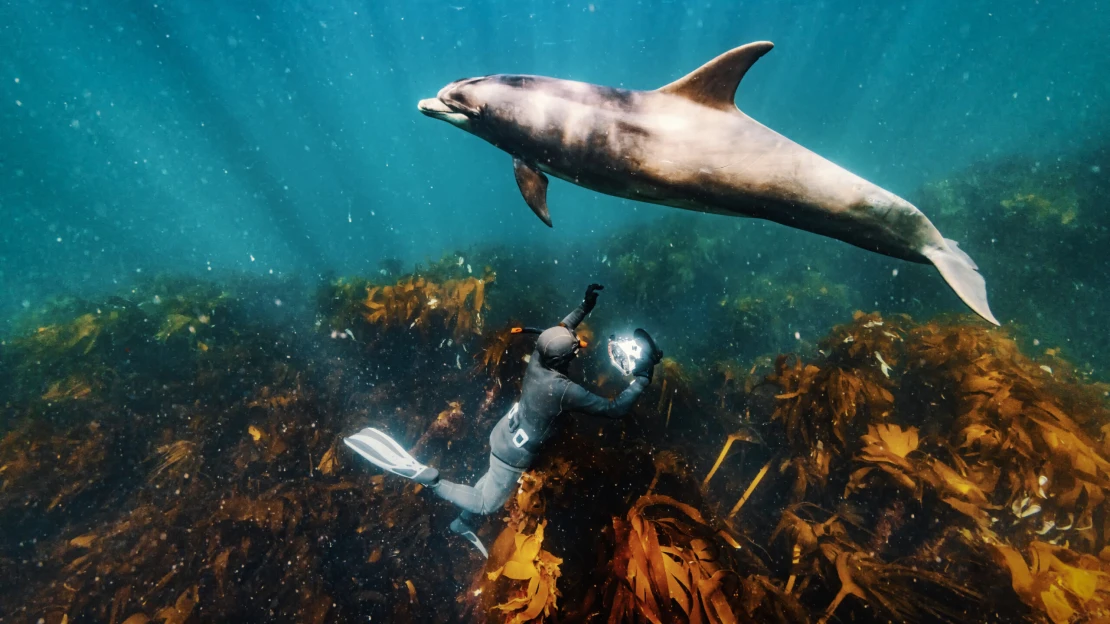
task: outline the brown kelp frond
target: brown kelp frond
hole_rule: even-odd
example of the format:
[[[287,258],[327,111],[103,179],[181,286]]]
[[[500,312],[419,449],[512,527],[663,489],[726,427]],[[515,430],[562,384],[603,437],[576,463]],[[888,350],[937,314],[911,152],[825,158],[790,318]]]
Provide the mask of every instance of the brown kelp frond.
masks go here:
[[[683,620],[717,622],[737,622],[737,606],[729,601],[739,594],[743,585],[721,552],[731,547],[708,526],[698,509],[666,496],[651,495],[639,497],[624,519],[613,518],[617,549],[612,563],[606,596],[611,622],[646,620],[654,622]]]
[[[1043,614],[1054,624],[1065,624],[1078,621],[1095,621],[1110,616],[1110,565],[1104,556],[1096,557],[1037,541],[1028,544],[1028,563],[1016,548],[995,541],[989,542],[997,558],[1010,574],[1014,591],[1027,606]]]
[[[857,597],[895,621],[961,621],[980,596],[933,569],[933,562],[950,561],[954,553],[967,558],[956,565],[963,575],[987,568],[993,578],[999,574],[988,553],[975,545],[997,544],[998,560],[1014,570],[1015,591],[1024,592],[1023,602],[1056,622],[1103,612],[1102,595],[1079,589],[1094,586],[1086,573],[1070,573],[1065,566],[1086,570],[1101,570],[1095,554],[1106,542],[1094,530],[1103,522],[1110,469],[1101,440],[1108,417],[1104,389],[1074,373],[1053,350],[1050,366],[1024,356],[1006,332],[973,324],[938,322],[916,325],[907,318],[857,314],[853,322],[836,328],[821,344],[821,358],[780,357],[768,382],[778,387],[771,414],[757,413],[751,422],[783,454],[778,471],[796,476],[787,499],[798,503],[783,512],[772,535],[786,535],[792,566],[786,587],[804,592],[818,579],[840,578],[841,591],[825,612],[828,619],[847,596]],[[1024,547],[1037,559],[1049,548],[1056,558],[1040,572],[1064,575],[1076,584],[1038,575],[1037,561],[1019,566]],[[847,504],[826,486],[833,483],[844,484]],[[836,514],[812,514],[821,506],[838,510]]]
[[[29,341],[37,351],[78,349],[85,354],[93,350],[105,326],[109,322],[118,318],[118,312],[112,312],[106,316],[93,313],[87,313],[77,317],[68,323],[43,327],[30,337]]]
[[[828,607],[819,622],[827,622],[844,599],[850,595],[865,601],[871,606],[883,612],[890,621],[905,622],[966,622],[966,607],[981,597],[979,593],[943,574],[912,566],[881,562],[861,552],[845,551],[834,545],[824,545],[821,552],[826,561],[825,567],[833,567],[840,584],[840,590]]]
[[[364,303],[368,289],[375,286],[371,280],[363,277],[341,277],[331,281],[319,290],[317,297],[317,307],[321,313],[317,326],[325,331],[334,332],[337,339],[341,336],[348,337],[346,330],[354,328],[364,321],[365,307]]]
[[[154,481],[164,473],[171,478],[178,476],[188,478],[190,469],[195,472],[195,464],[197,447],[196,443],[188,440],[178,440],[172,443],[160,446],[156,449],[156,458],[159,462],[148,477],[148,481]]]
[[[475,355],[476,364],[473,371],[475,375],[482,375],[499,380],[503,377],[508,376],[510,370],[523,370],[523,363],[521,358],[532,350],[534,342],[513,331],[517,324],[513,323],[500,329],[488,331],[483,338],[483,345]]]
[[[485,306],[485,288],[496,279],[495,273],[490,272],[480,278],[472,277],[453,279],[438,283],[422,276],[413,275],[402,279],[394,284],[381,286],[368,285],[364,302],[363,318],[371,324],[387,329],[409,328],[418,327],[424,333],[435,323],[440,324],[459,339],[471,334],[480,334],[482,330],[482,311]]]
[[[207,360],[207,350],[232,332],[230,324],[214,331],[212,319],[224,316],[239,305],[239,301],[212,285],[196,280],[156,280],[138,285],[121,296],[112,296],[98,302],[71,301],[45,305],[36,315],[37,323],[26,333],[4,341],[5,359],[10,366],[4,390],[8,394],[21,400],[34,396],[55,404],[84,400],[101,401],[126,375],[121,360],[142,368],[147,375],[179,379],[195,371],[198,364]]]
[[[858,432],[865,431],[868,423],[884,419],[891,413],[894,398],[886,383],[874,375],[830,365],[805,364],[800,360],[780,356],[776,363],[775,373],[767,379],[782,390],[775,398],[777,402],[773,418],[782,421],[789,445],[796,450],[841,455]]]
[[[112,443],[119,439],[119,433],[105,428],[98,421],[74,426],[61,431],[48,427],[26,426],[8,432],[0,443],[0,514],[7,518],[9,530],[13,530],[15,524],[26,521],[41,522],[43,512],[65,512],[68,506],[90,491],[98,491],[105,485],[91,476],[114,472]]]
[[[864,465],[853,472],[847,488],[849,492],[863,488],[865,483],[874,478],[873,471],[879,470],[898,485],[903,487],[913,494],[918,492],[918,468],[908,456],[917,450],[919,444],[918,429],[911,427],[905,430],[897,425],[870,425],[868,432],[861,439],[866,444],[856,459]]]
[[[438,413],[436,417],[417,441],[411,450],[412,454],[419,456],[430,443],[436,440],[445,440],[445,445],[449,449],[454,438],[458,436],[464,422],[464,416],[460,401],[448,401],[446,408]]]
[[[889,378],[893,368],[897,367],[902,358],[907,327],[912,322],[904,315],[896,315],[885,317],[876,312],[868,314],[861,311],[855,311],[852,322],[834,327],[829,336],[821,341],[821,348],[828,358],[842,366],[852,366],[864,371],[879,373]]]
[[[792,589],[798,576],[806,579],[801,591],[811,579],[839,588],[820,621],[827,621],[847,596],[854,596],[884,613],[885,620],[910,622],[961,621],[962,610],[980,596],[944,574],[928,570],[925,566],[884,562],[865,552],[850,536],[852,528],[840,515],[826,513],[805,504],[796,504],[784,510],[771,539],[782,535],[793,551],[791,573],[786,586]]]
[[[647,390],[642,401],[649,405],[654,405],[658,420],[653,420],[653,425],[664,430],[670,428],[672,415],[677,404],[680,412],[689,412],[696,409],[701,397],[694,385],[692,376],[682,364],[673,358],[665,357],[657,366],[655,372],[655,382]]]
[[[907,456],[918,448],[919,442],[918,430],[913,427],[905,429],[897,425],[889,424],[869,425],[868,433],[863,436],[863,440],[867,445],[863,450],[864,460],[895,463],[904,462]]]
[[[663,450],[653,454],[653,460],[655,472],[646,494],[651,494],[658,483],[661,476],[670,475],[684,480],[689,474],[687,467],[681,456],[674,452],[669,450]]]
[[[488,580],[496,581],[502,578],[512,582],[507,601],[498,604],[495,608],[505,613],[505,622],[513,624],[544,621],[553,615],[558,607],[557,601],[559,594],[556,582],[561,575],[560,566],[563,561],[542,548],[546,522],[539,522],[532,534],[516,533],[511,554],[502,566],[488,573]]]
[[[616,299],[686,294],[670,304],[642,306],[645,327],[670,327],[658,337],[668,356],[628,418],[611,423],[568,417],[512,492],[506,509],[474,527],[492,555],[485,570],[477,550],[445,529],[456,512],[426,489],[379,471],[342,443],[343,436],[370,425],[388,430],[449,479],[473,484],[489,463],[488,431],[515,399],[534,340],[505,332],[509,318],[558,319],[572,288],[546,280],[512,249],[498,257],[512,264],[491,294],[481,251],[454,255],[408,274],[398,261],[368,278],[334,280],[312,291],[275,276],[246,281],[245,300],[195,282],[140,282],[119,297],[65,303],[22,325],[26,330],[0,344],[0,620],[47,622],[346,621],[589,621],[883,622],[898,621],[1093,622],[1110,616],[1107,489],[1110,485],[1110,387],[1089,382],[1104,371],[1105,338],[1086,321],[1059,323],[1079,304],[1096,311],[1097,266],[1065,280],[1036,243],[1048,233],[1066,249],[1105,247],[1107,230],[1036,218],[1033,196],[1055,199],[1061,194],[1016,185],[987,193],[993,216],[1035,226],[983,258],[999,304],[1015,322],[1005,331],[956,318],[920,323],[888,312],[850,315],[847,302],[867,298],[824,280],[819,269],[748,253],[717,218],[673,220],[674,228],[646,227],[590,258],[573,249],[558,260],[586,261]],[[568,376],[604,396],[625,388],[597,349],[586,351]],[[892,309],[921,310],[904,278],[890,280]],[[599,337],[624,325],[604,304],[591,319]],[[826,332],[833,317],[849,321]],[[1069,297],[1050,290],[1063,281]]]
[[[1074,227],[1078,226],[1078,208],[1077,199],[1074,195],[1049,198],[1036,193],[1023,193],[1019,192],[1007,198],[1002,199],[999,203],[1007,213],[1014,215],[1023,214],[1024,219],[1039,222],[1051,221],[1063,226]]]
[[[51,383],[47,390],[41,397],[44,401],[53,402],[79,400],[86,399],[93,395],[94,390],[93,386],[85,379],[79,376],[70,376],[68,378]]]
[[[763,443],[757,431],[749,427],[743,427],[727,437],[718,455],[716,460],[701,484],[703,488],[707,487],[712,478],[724,461],[733,443],[738,441],[746,443]]]
[[[796,503],[788,506],[781,514],[778,523],[769,538],[773,543],[779,535],[784,536],[795,552],[794,561],[795,571],[804,561],[808,567],[812,565],[811,557],[817,553],[820,546],[826,543],[840,544],[846,548],[850,547],[847,529],[842,518],[834,514],[821,513],[804,503]],[[816,517],[825,516],[825,520],[819,522]]]
[[[1098,398],[1073,381],[1061,381],[1019,352],[1015,343],[999,331],[970,326],[930,323],[914,330],[908,353],[912,365],[906,371],[917,387],[928,385],[947,396],[954,416],[946,442],[955,450],[954,467],[986,492],[995,505],[1011,508],[1005,523],[1029,526],[1049,540],[1090,541],[1090,533],[1075,532],[1075,526],[1089,526],[1094,511],[1103,507],[1110,481],[1110,463],[1105,458],[1102,447],[1080,423],[1105,423],[1110,414]],[[951,473],[941,470],[936,473],[946,478]],[[938,411],[930,405],[923,411]]]

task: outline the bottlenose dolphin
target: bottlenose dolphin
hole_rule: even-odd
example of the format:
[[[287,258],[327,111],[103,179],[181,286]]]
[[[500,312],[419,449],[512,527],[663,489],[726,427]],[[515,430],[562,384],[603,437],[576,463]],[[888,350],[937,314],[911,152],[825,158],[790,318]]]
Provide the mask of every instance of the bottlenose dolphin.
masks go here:
[[[434,97],[418,102],[420,112],[464,129],[512,155],[516,181],[527,204],[546,225],[552,226],[546,199],[548,180],[544,173],[605,194],[684,209],[726,215],[761,218],[837,239],[868,250],[919,263],[933,263],[952,289],[973,311],[992,323],[999,324],[989,309],[984,280],[971,258],[943,236],[922,212],[905,200],[849,172],[748,117],[735,104],[736,89],[749,68],[774,46],[769,42],[754,42],[724,53],[683,78],[653,91],[635,91],[531,75],[495,75],[452,81]]]

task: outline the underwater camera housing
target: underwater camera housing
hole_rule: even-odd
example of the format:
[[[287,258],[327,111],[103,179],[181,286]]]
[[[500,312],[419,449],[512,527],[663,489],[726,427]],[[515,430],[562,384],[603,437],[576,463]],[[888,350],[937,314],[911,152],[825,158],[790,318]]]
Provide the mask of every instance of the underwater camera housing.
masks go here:
[[[624,375],[630,375],[636,369],[638,364],[645,355],[644,345],[638,340],[634,338],[620,338],[611,334],[608,345],[608,352],[611,363]]]

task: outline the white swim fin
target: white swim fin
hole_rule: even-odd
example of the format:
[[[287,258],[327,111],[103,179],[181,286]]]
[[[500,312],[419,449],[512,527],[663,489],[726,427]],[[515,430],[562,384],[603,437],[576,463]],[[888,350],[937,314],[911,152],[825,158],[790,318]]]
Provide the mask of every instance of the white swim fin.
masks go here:
[[[365,428],[358,433],[343,439],[346,445],[373,464],[387,471],[425,485],[433,484],[438,480],[439,474],[437,470],[419,463],[393,439],[383,432],[374,428]]]

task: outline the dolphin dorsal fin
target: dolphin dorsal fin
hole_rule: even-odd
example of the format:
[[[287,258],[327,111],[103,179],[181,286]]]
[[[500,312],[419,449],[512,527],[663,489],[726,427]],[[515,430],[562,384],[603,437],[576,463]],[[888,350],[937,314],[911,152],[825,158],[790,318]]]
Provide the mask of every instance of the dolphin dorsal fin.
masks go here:
[[[735,94],[739,84],[750,67],[774,46],[771,42],[761,41],[747,44],[722,54],[680,79],[662,87],[657,91],[679,96],[710,107],[722,110],[736,110]]]

